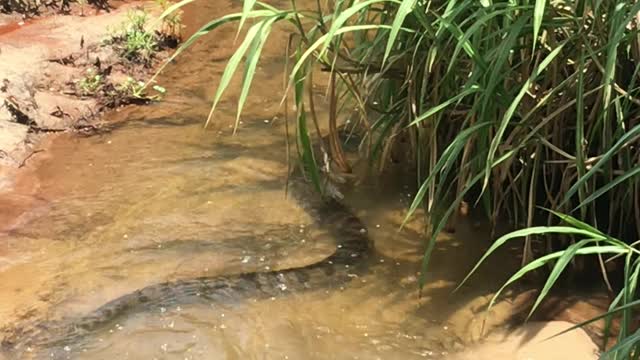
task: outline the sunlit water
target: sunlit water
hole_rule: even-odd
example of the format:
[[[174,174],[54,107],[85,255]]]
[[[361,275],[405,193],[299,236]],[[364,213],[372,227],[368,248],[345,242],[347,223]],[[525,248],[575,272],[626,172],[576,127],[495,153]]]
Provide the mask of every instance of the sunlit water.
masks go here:
[[[239,81],[235,80],[211,127],[202,129],[214,89],[234,46],[235,27],[226,27],[205,38],[170,67],[159,80],[170,92],[164,103],[107,114],[106,120],[117,124],[113,133],[87,138],[63,135],[55,140],[33,175],[39,180],[34,209],[23,216],[21,224],[0,237],[0,325],[8,329],[22,322],[37,322],[86,313],[112,299],[156,282],[200,276],[297,267],[321,260],[333,251],[333,244],[318,242],[306,232],[311,219],[283,192],[287,170],[283,108],[279,108],[285,32],[275,32],[266,51],[237,135],[231,136]],[[503,281],[506,269],[484,268],[471,287],[451,296],[451,292],[489,241],[487,229],[468,220],[459,225],[456,235],[442,238],[436,247],[422,298],[418,296],[417,278],[425,240],[420,236],[424,226],[419,216],[399,233],[398,229],[413,194],[414,176],[393,168],[379,183],[364,183],[347,193],[346,203],[362,218],[384,261],[376,260],[371,273],[349,284],[268,300],[239,300],[231,304],[190,305],[133,314],[92,337],[86,344],[51,350],[55,358],[94,359],[397,359],[442,358],[466,346],[469,328],[480,319],[483,308],[475,304]],[[240,8],[227,0],[200,3],[185,14],[189,33],[202,22]]]

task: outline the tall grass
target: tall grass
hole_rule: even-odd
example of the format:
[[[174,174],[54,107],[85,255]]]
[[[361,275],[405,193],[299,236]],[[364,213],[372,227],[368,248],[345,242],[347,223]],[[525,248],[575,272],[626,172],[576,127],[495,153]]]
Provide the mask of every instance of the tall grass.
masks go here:
[[[451,0],[376,0],[291,0],[289,8],[282,9],[254,0],[244,0],[243,11],[210,21],[185,42],[175,56],[203,35],[226,23],[235,22],[247,32],[219,82],[208,122],[213,120],[216,107],[233,77],[242,68],[243,86],[238,103],[239,120],[263,47],[275,23],[288,23],[292,32],[291,55],[296,60],[289,70],[289,83],[283,94],[295,104],[299,157],[321,191],[318,173],[326,168],[350,171],[336,136],[336,123],[343,117],[355,118],[353,130],[364,133],[362,149],[373,165],[382,170],[393,151],[400,151],[419,170],[418,191],[407,216],[423,206],[431,221],[430,238],[422,265],[427,268],[436,237],[464,199],[481,208],[494,223],[499,216],[529,229],[506,236],[526,238],[522,249],[523,268],[516,278],[543,265],[552,265],[549,280],[541,295],[547,294],[557,275],[581,255],[595,255],[607,280],[604,264],[606,254],[622,254],[625,286],[613,306],[627,306],[633,302],[639,261],[631,244],[640,235],[639,158],[638,139],[640,135],[638,78],[640,3],[620,0],[533,1]],[[314,152],[309,129],[316,129],[312,98],[305,91],[312,81],[312,74],[318,70],[330,72],[329,143],[321,147],[327,151],[332,167],[322,163],[326,157]],[[537,247],[534,239],[546,233],[555,234]],[[543,208],[576,216],[583,221],[539,210]],[[619,353],[640,355],[632,346]],[[640,332],[631,336],[623,330],[625,338],[640,339]],[[561,220],[572,219],[567,226],[557,227]],[[175,9],[193,1],[186,0],[174,5]]]

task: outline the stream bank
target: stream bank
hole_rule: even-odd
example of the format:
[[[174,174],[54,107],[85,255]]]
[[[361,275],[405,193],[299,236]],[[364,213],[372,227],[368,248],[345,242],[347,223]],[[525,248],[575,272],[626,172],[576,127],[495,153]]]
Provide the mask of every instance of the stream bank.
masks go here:
[[[141,2],[114,2],[104,7],[97,7],[72,3],[64,14],[50,10],[35,18],[24,18],[16,14],[0,16],[0,190],[7,190],[14,186],[17,170],[45,152],[48,146],[43,141],[48,135],[70,131],[89,136],[102,131],[100,116],[105,111],[131,104],[146,104],[162,94],[154,90],[142,92],[141,84],[149,78],[160,63],[166,59],[177,43],[177,39],[162,39],[156,42],[154,50],[141,61],[125,54],[125,48],[129,45],[123,37],[135,21],[143,22],[147,27],[152,16],[159,14],[163,10],[155,3]]]

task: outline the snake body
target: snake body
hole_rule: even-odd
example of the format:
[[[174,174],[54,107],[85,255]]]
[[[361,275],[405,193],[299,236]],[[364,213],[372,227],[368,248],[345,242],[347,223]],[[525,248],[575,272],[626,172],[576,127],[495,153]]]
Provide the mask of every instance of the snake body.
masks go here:
[[[310,215],[316,228],[337,242],[335,251],[323,260],[303,267],[264,272],[253,272],[229,275],[193,278],[153,284],[112,300],[84,316],[47,323],[42,323],[20,328],[14,328],[2,341],[2,352],[11,358],[43,357],[66,357],[70,348],[77,348],[89,337],[126,316],[137,312],[150,311],[190,303],[227,303],[249,298],[258,299],[283,296],[288,293],[320,288],[347,282],[365,272],[367,268],[365,261],[373,247],[362,222],[345,206],[338,200],[332,197],[320,198],[302,178],[292,181],[289,192],[299,205]],[[35,349],[46,350],[46,354],[38,355]]]

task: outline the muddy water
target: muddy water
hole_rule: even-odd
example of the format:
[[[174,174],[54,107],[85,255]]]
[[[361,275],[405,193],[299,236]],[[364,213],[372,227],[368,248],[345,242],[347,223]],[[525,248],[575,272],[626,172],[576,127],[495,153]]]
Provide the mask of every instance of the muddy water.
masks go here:
[[[237,79],[217,114],[214,125],[205,130],[202,126],[214,88],[233,49],[234,27],[222,28],[181,57],[159,80],[170,92],[165,102],[145,108],[131,108],[109,114],[107,119],[117,124],[111,133],[89,138],[62,136],[56,139],[31,172],[38,181],[27,195],[34,206],[0,236],[0,323],[5,329],[87,313],[110,300],[151,284],[176,279],[303,266],[322,259],[333,251],[333,244],[316,241],[308,236],[309,216],[293,201],[284,196],[284,180],[287,170],[282,109],[278,108],[285,32],[276,32],[267,48],[237,135],[231,136],[238,93]],[[28,350],[54,354],[52,358],[103,359],[388,359],[446,358],[451,352],[462,350],[479,320],[486,295],[505,279],[506,269],[483,269],[473,286],[451,297],[450,292],[489,241],[487,229],[469,220],[461,223],[455,236],[440,238],[422,298],[418,298],[416,281],[423,249],[422,224],[419,217],[402,231],[397,231],[413,189],[413,176],[391,168],[394,174],[376,183],[364,183],[346,194],[346,201],[363,220],[380,256],[371,261],[371,273],[343,287],[324,288],[265,301],[239,301],[229,304],[188,305],[128,315],[84,343],[57,348]],[[189,32],[207,20],[239,9],[234,1],[201,2],[185,14]]]

